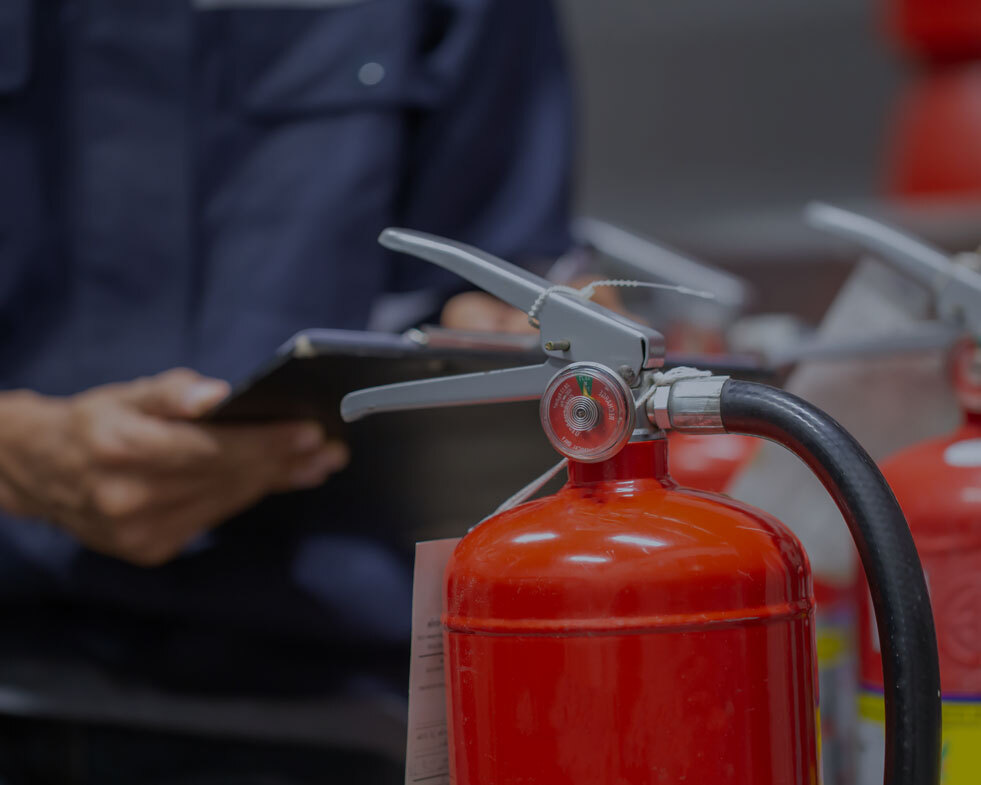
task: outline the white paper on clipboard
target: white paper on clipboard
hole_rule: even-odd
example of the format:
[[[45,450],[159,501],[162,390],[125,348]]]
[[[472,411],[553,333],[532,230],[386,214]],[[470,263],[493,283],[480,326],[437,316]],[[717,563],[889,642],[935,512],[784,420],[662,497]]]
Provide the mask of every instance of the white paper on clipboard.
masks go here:
[[[413,591],[411,652],[409,686],[408,730],[405,785],[450,785],[449,762],[441,616],[444,572],[450,557],[460,538],[450,538],[416,543]]]

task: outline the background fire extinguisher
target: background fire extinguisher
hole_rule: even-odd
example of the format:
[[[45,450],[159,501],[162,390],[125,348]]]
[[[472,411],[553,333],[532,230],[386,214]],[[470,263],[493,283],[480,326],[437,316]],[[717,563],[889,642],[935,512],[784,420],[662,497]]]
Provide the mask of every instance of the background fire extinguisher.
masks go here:
[[[937,783],[939,768],[939,679],[932,619],[921,568],[901,511],[878,471],[856,442],[831,419],[804,401],[772,388],[682,368],[661,374],[662,336],[489,255],[430,235],[386,229],[382,243],[439,264],[523,310],[540,327],[544,364],[377,387],[348,394],[341,405],[346,421],[377,412],[541,398],[542,423],[551,442],[568,460],[570,481],[558,494],[521,505],[482,521],[460,542],[447,568],[443,615],[452,778],[458,785],[536,783],[631,784],[660,782],[819,783],[812,589],[808,560],[796,538],[774,518],[723,497],[677,488],[668,471],[664,430],[747,433],[781,442],[811,466],[836,500],[852,532],[868,576],[882,645],[886,726],[885,782],[905,785]]]
[[[948,785],[976,782],[981,769],[981,349],[972,341],[958,347],[952,364],[955,384],[964,412],[964,423],[952,433],[906,449],[882,464],[882,470],[906,515],[924,567],[936,618],[944,705],[943,712],[942,781]],[[863,603],[860,628],[862,692],[860,696],[861,783],[873,783],[882,757],[882,674],[878,653],[881,648],[867,598]]]
[[[943,782],[950,785],[975,782],[981,769],[981,348],[981,260],[973,253],[952,258],[917,240],[867,218],[823,205],[811,211],[812,223],[846,238],[857,241],[933,290],[939,316],[954,332],[965,331],[969,337],[958,343],[952,355],[952,381],[963,411],[963,423],[952,433],[906,448],[883,463],[883,471],[906,515],[924,567],[936,619],[943,695]],[[883,676],[879,659],[881,645],[868,598],[861,605],[860,635],[862,691],[859,698],[860,728],[859,782],[863,785],[875,784],[883,753]]]
[[[928,578],[938,625],[944,707],[944,781],[950,785],[977,781],[981,766],[981,462],[973,454],[981,442],[981,372],[975,332],[973,339],[956,349],[952,362],[954,385],[963,410],[963,425],[952,433],[904,450],[883,464],[883,470],[908,517]],[[981,192],[981,4],[973,0],[894,0],[887,4],[888,30],[917,65],[917,72],[901,99],[893,124],[888,173],[888,193],[902,199],[942,198],[952,201],[976,198]],[[875,661],[878,645],[865,603],[861,628],[863,693],[861,699],[863,784],[873,782],[872,772],[881,756],[880,700],[881,676]]]
[[[874,458],[882,458],[900,448],[943,430],[952,422],[952,404],[935,375],[941,366],[936,349],[925,352],[916,320],[925,314],[926,298],[916,287],[873,260],[858,265],[833,302],[816,333],[796,344],[770,353],[770,362],[796,366],[784,383],[786,389],[815,403],[839,419]],[[726,493],[770,512],[790,527],[801,540],[808,554],[814,579],[822,730],[822,759],[825,785],[850,785],[855,782],[858,672],[857,643],[859,596],[854,587],[857,556],[837,510],[818,481],[800,462],[791,460],[778,445],[762,443],[753,461],[736,476]],[[911,423],[906,416],[911,407],[922,413]],[[894,424],[905,421],[902,430]]]
[[[640,313],[656,312],[664,330],[666,351],[680,355],[693,354],[704,356],[722,355],[728,351],[727,332],[755,298],[754,289],[748,281],[654,241],[599,219],[584,216],[573,223],[572,232],[577,243],[590,253],[590,267],[618,276],[626,276],[712,293],[712,300],[683,300],[685,306],[679,306],[679,298],[671,295],[658,299],[659,291],[637,290],[646,302],[631,305]],[[671,475],[682,486],[722,493],[732,478],[752,458],[759,440],[735,434],[715,434],[698,437],[671,431],[668,436],[672,456]]]
[[[973,0],[891,0],[883,6],[887,15],[887,31],[916,64],[916,73],[905,89],[892,122],[887,177],[888,194],[904,198],[943,197],[950,200],[981,195],[981,4]]]

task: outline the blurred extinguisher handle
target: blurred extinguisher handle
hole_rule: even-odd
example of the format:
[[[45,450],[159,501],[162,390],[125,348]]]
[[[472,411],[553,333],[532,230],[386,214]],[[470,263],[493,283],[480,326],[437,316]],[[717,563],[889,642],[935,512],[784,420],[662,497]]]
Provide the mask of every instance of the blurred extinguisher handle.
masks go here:
[[[720,415],[726,432],[754,435],[779,443],[800,457],[824,484],[838,506],[854,538],[869,585],[881,643],[884,684],[886,743],[884,781],[885,785],[935,785],[940,781],[941,715],[939,664],[935,629],[924,573],[905,517],[879,469],[857,441],[827,414],[792,394],[757,383],[729,379],[721,390]]]

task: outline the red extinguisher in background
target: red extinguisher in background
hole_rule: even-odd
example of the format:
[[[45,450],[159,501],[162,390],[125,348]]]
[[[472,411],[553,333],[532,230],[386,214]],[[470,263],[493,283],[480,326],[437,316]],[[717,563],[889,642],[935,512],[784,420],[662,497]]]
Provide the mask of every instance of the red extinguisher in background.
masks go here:
[[[659,334],[477,249],[422,233],[390,229],[381,235],[382,244],[440,265],[528,313],[540,332],[544,364],[377,387],[351,393],[341,402],[343,419],[421,408],[538,399],[545,433],[568,462],[569,481],[559,493],[501,512],[475,526],[459,543],[446,569],[443,622],[451,781],[459,785],[642,785],[670,782],[798,785],[820,783],[812,585],[807,557],[791,531],[762,512],[712,493],[680,489],[670,477],[664,431],[739,432],[779,441],[803,459],[820,477],[841,509],[856,542],[870,584],[882,647],[886,726],[885,782],[891,785],[936,785],[939,774],[939,677],[932,617],[920,563],[902,513],[879,472],[858,444],[831,419],[805,402],[773,388],[682,368],[660,373],[664,345]]]
[[[887,166],[887,187],[890,195],[902,197],[943,197],[949,199],[977,198],[981,193],[981,4],[975,0],[889,0],[882,5],[890,35],[914,61],[917,67],[915,74],[904,87],[900,102],[890,124]]]
[[[706,290],[712,293],[712,298],[685,301],[684,307],[673,307],[658,315],[665,324],[665,350],[675,354],[722,355],[728,350],[726,332],[756,298],[752,285],[741,277],[693,258],[661,243],[593,217],[581,217],[572,223],[572,233],[576,242],[594,255],[599,253],[613,273],[695,290]],[[736,474],[750,462],[758,446],[758,440],[738,434],[710,434],[697,437],[677,432],[669,432],[668,439],[672,456],[672,475],[682,486],[722,493]]]
[[[943,702],[943,769],[945,785],[974,785],[981,774],[981,347],[981,258],[976,254],[963,254],[952,258],[932,246],[867,217],[822,204],[809,208],[810,223],[856,242],[932,290],[939,319],[950,328],[952,336],[968,335],[957,343],[952,355],[952,380],[964,413],[962,425],[952,433],[909,447],[884,462],[881,468],[905,513],[926,574],[937,626]],[[859,784],[873,785],[883,755],[882,708],[883,676],[879,655],[881,644],[867,599],[862,605],[859,631],[862,691],[859,700],[860,724]]]

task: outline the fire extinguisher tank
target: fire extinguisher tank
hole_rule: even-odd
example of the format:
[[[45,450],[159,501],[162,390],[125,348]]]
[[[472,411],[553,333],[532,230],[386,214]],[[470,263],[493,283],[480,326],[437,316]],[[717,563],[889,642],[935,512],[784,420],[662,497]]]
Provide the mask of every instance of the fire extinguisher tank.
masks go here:
[[[965,785],[977,782],[981,752],[981,582],[981,413],[967,410],[964,423],[951,434],[920,443],[901,452],[884,463],[882,469],[908,519],[927,578],[935,614],[943,705],[943,768],[946,785]],[[876,767],[881,767],[883,743],[882,697],[883,679],[879,640],[867,597],[861,608],[860,776],[860,785],[876,782]]]
[[[570,462],[569,481],[558,494],[519,506],[483,522],[462,540],[447,567],[443,614],[450,727],[451,772],[455,785],[640,785],[650,783],[818,783],[812,582],[807,559],[796,537],[774,518],[721,496],[678,488],[668,474],[665,441],[634,442],[608,461],[591,464]]]
[[[943,692],[978,700],[981,696],[981,625],[978,608],[981,603],[981,431],[981,414],[968,412],[963,425],[952,434],[925,442],[901,452],[884,464],[883,470],[906,514],[927,575],[936,616]],[[869,651],[863,659],[863,680],[882,688],[881,662],[877,652]],[[872,631],[871,615],[866,607],[863,631]],[[866,639],[871,646],[871,634]]]

